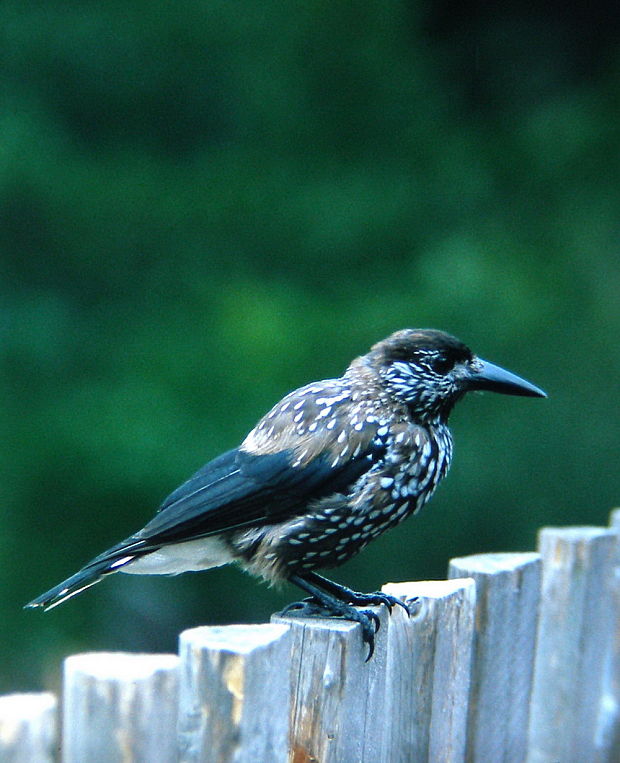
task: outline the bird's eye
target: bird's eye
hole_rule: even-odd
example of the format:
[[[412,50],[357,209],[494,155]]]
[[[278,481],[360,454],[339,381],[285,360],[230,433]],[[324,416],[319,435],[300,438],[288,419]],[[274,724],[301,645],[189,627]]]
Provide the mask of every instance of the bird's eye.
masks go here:
[[[443,375],[447,373],[452,370],[455,364],[454,359],[448,358],[442,355],[438,355],[430,361],[430,366],[433,371],[438,374]]]

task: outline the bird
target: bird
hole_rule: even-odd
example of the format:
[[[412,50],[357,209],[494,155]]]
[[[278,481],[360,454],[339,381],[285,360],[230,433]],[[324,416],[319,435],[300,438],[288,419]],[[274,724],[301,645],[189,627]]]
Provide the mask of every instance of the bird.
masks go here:
[[[390,611],[402,601],[382,592],[362,593],[332,581],[316,571],[341,566],[381,534],[399,524],[427,503],[448,471],[454,444],[447,424],[453,407],[467,392],[481,390],[520,396],[547,397],[544,391],[524,379],[475,355],[467,345],[448,333],[434,329],[403,329],[374,344],[367,353],[353,360],[341,377],[314,382],[292,391],[263,416],[238,447],[211,460],[165,499],[155,515],[143,528],[93,559],[76,573],[25,606],[49,610],[114,573],[145,574],[175,574],[237,563],[247,572],[272,584],[289,581],[309,596],[286,607],[281,614],[306,617],[334,617],[358,623],[371,657],[380,618],[368,606],[386,604]]]

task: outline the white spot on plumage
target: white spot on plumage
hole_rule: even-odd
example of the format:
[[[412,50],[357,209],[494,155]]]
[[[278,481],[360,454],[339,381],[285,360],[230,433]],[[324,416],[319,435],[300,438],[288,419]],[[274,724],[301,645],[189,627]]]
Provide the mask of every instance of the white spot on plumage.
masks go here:
[[[315,402],[318,405],[326,405],[331,406],[338,403],[343,401],[350,396],[350,391],[347,389],[338,395],[330,397],[325,397],[317,398]]]
[[[383,477],[380,481],[380,486],[384,489],[388,489],[393,485],[394,481],[395,480],[391,477]]]
[[[131,561],[134,557],[133,555],[129,555],[117,560],[110,565],[109,569],[111,570],[124,565]]]
[[[423,478],[418,484],[417,488],[419,492],[425,490],[434,474],[433,470],[428,470]]]

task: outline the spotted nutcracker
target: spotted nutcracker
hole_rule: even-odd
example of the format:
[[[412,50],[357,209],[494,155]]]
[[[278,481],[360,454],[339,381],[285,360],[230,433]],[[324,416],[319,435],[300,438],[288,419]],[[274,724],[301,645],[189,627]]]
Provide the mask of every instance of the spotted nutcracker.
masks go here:
[[[237,562],[243,569],[272,583],[289,580],[311,596],[283,610],[297,616],[335,616],[361,623],[363,637],[372,652],[378,619],[372,611],[356,609],[356,605],[387,604],[390,609],[400,601],[383,593],[361,594],[321,577],[315,570],[339,566],[365,547],[370,541],[401,522],[428,501],[450,466],[453,441],[446,422],[455,403],[469,390],[482,390],[544,398],[544,391],[513,374],[475,356],[464,343],[438,330],[409,329],[396,332],[373,346],[368,353],[354,360],[341,378],[315,382],[290,393],[260,420],[240,445],[209,462],[168,497],[147,526],[89,562],[83,569],[26,605],[50,609],[112,573],[174,574]]]

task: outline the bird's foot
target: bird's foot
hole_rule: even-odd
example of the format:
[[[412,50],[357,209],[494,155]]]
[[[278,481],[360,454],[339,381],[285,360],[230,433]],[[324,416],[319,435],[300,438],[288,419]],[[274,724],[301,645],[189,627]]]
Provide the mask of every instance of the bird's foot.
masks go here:
[[[401,607],[411,616],[411,612],[408,605],[398,598],[380,591],[369,593],[364,593],[358,592],[344,585],[337,583],[315,573],[311,573],[311,578],[312,582],[326,590],[333,596],[342,601],[358,606],[374,606],[383,604],[386,605],[391,613],[393,608],[397,605]],[[417,599],[411,599],[408,604],[414,604]]]
[[[286,606],[279,614],[281,616],[330,618],[334,617],[360,624],[361,628],[363,641],[368,644],[369,652],[366,661],[370,660],[374,652],[375,635],[380,627],[380,620],[377,614],[369,610],[359,610],[350,604],[336,600],[323,603],[310,597],[301,601],[292,603]]]
[[[409,617],[411,613],[408,605],[398,598],[380,591],[369,593],[362,593],[354,591],[350,589],[346,589],[348,602],[356,606],[374,606],[382,604],[386,605],[391,613],[393,608],[397,605],[403,608]],[[418,599],[411,599],[409,604],[413,603]]]

